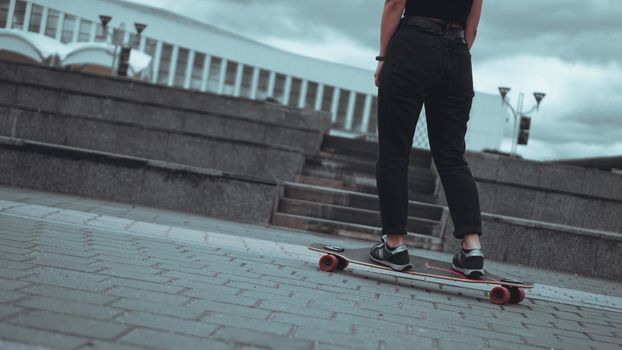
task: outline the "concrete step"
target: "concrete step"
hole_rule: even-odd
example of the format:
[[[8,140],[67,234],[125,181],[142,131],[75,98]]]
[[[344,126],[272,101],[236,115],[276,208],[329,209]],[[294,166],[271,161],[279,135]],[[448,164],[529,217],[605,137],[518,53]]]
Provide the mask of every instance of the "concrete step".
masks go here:
[[[319,203],[342,206],[367,210],[378,211],[378,197],[375,195],[357,192],[345,189],[331,188],[300,183],[286,182],[284,186],[284,197],[302,200]],[[419,201],[411,200],[409,203],[409,216],[414,217],[423,218],[436,221],[441,221],[444,214],[444,210],[442,206]]]
[[[376,174],[376,161],[359,160],[336,156],[329,153],[323,152],[318,156],[311,155],[307,155],[305,161],[305,167],[321,169],[336,173],[352,175],[352,174],[365,175],[375,178]],[[412,179],[420,179],[434,182],[437,177],[436,173],[432,171],[430,164],[417,165],[410,162],[408,170]]]
[[[316,157],[319,157],[336,161],[353,162],[375,165],[377,158],[377,154],[370,155],[366,154],[362,156],[358,156],[346,153],[341,153],[339,149],[321,149]],[[431,168],[432,164],[430,155],[424,154],[422,155],[414,149],[409,160],[409,165],[422,168]]]
[[[375,179],[363,178],[357,178],[356,181],[348,181],[326,178],[318,176],[306,175],[302,174],[295,177],[295,182],[312,186],[330,188],[338,190],[345,190],[363,194],[374,195],[372,196],[377,197],[377,188],[375,184]],[[429,193],[417,192],[409,189],[409,199],[418,202],[433,203],[437,203],[437,195],[430,189],[426,189]]]
[[[278,212],[301,216],[326,219],[334,221],[358,224],[370,226],[378,226],[381,222],[380,213],[377,211],[323,203],[314,202],[284,197],[280,199],[278,207]],[[440,236],[440,222],[424,218],[413,217],[409,217],[407,223],[407,231],[430,236]]]
[[[353,191],[360,192],[366,192],[359,189],[358,185],[349,185],[340,180],[338,180],[327,178],[316,177],[304,175],[297,175],[295,178],[296,183],[312,185],[312,186],[325,187],[335,189],[340,189]]]
[[[325,168],[321,168],[305,166],[302,171],[302,175],[308,177],[312,177],[335,180],[352,189],[360,189],[361,192],[377,194],[376,177],[366,174],[349,173],[336,171],[331,171]],[[408,179],[408,187],[409,193],[419,193],[433,196],[437,193],[437,189],[440,184],[437,185],[437,178],[431,174],[419,174],[410,172]]]
[[[378,154],[378,142],[368,141],[364,139],[355,139],[342,137],[331,135],[324,135],[323,141],[321,145],[322,150],[344,155],[352,156],[365,159],[376,159]],[[431,153],[429,150],[414,148],[411,153],[411,160],[421,159],[421,161],[425,161],[429,164],[431,164]]]
[[[308,217],[277,212],[272,214],[271,225],[290,229],[316,232],[372,241],[378,241],[381,231],[378,227],[356,224],[342,222],[319,218]],[[438,251],[442,249],[442,242],[440,238],[414,233],[408,233],[406,240],[406,244],[411,247],[434,250]]]

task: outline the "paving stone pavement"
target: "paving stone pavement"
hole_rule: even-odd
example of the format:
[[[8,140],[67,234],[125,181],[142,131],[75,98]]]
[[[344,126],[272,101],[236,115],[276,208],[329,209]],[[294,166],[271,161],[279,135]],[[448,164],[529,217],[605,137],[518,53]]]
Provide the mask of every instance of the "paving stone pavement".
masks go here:
[[[491,270],[535,280],[538,287],[527,292],[527,299],[520,305],[497,306],[489,303],[483,286],[433,283],[355,266],[345,271],[326,273],[317,268],[318,254],[308,250],[306,245],[318,241],[348,246],[365,246],[369,243],[335,237],[225,221],[168,211],[9,187],[0,187],[0,349],[150,349],[154,348],[247,349],[404,349],[622,349],[622,290],[621,283],[492,262],[486,262]],[[415,253],[448,260],[450,255],[422,250]]]

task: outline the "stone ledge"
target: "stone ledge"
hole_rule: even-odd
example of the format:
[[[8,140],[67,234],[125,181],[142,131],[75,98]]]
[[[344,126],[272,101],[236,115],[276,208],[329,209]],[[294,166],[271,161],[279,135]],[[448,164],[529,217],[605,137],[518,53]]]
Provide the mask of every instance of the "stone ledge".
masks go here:
[[[284,181],[282,185],[288,186],[294,188],[299,188],[311,190],[320,192],[324,192],[333,194],[337,195],[358,197],[370,200],[377,201],[377,195],[349,190],[349,189],[329,187],[321,186],[313,184],[297,182]],[[415,205],[423,207],[432,208],[442,208],[438,204],[416,200],[410,199],[409,201],[409,205]]]
[[[265,224],[269,222],[279,191],[278,183],[273,180],[203,168],[94,151],[22,140],[17,140],[0,137],[0,183],[9,185],[91,197],[136,205],[143,205],[182,211],[221,218],[235,221]]]
[[[481,208],[481,212],[505,216],[510,216],[524,219],[612,232],[622,232],[622,216],[618,215],[622,208],[622,182],[619,175],[601,170],[588,169],[571,166],[511,158],[504,156],[482,153],[469,152],[466,157],[477,184]],[[447,205],[444,191],[439,191],[439,204]]]
[[[597,197],[622,203],[622,187],[619,175],[596,169],[589,169],[568,165],[512,158],[505,156],[484,153],[468,152],[466,156],[473,174],[477,181],[488,182],[560,193],[564,193],[591,198]]]
[[[507,216],[490,214],[488,213],[482,213],[482,218],[485,220],[524,226],[538,229],[557,230],[572,234],[576,234],[617,241],[622,242],[622,233],[599,230],[589,229],[572,226],[558,224],[546,222],[524,219]]]
[[[185,164],[194,166],[214,168],[235,173],[268,176],[288,180],[293,179],[299,172],[304,162],[304,157],[301,150],[288,147],[267,145],[263,143],[202,135],[198,133],[155,126],[142,125],[133,122],[101,119],[65,114],[46,112],[30,108],[15,108],[0,104],[0,136],[10,136],[11,132],[15,138],[62,145],[145,158]]]
[[[481,239],[486,257],[493,260],[579,274],[580,275],[618,280],[622,280],[622,257],[619,253],[622,249],[622,233],[594,230],[551,223],[528,220],[486,213],[482,213],[482,220],[484,234]],[[454,253],[459,249],[459,241],[454,238],[452,234],[454,228],[452,223],[449,219],[443,237],[443,251]]]
[[[589,197],[572,194],[518,186],[510,184],[477,181],[481,211],[487,213],[514,217],[541,222],[548,222],[563,225],[580,227],[588,229],[617,232],[622,232],[622,218],[619,214],[622,210],[622,202],[598,197]]]

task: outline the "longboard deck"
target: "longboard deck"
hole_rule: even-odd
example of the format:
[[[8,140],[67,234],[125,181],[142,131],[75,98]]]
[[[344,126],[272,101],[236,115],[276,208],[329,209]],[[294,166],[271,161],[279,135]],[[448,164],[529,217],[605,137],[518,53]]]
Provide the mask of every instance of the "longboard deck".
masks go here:
[[[443,280],[449,280],[468,283],[495,285],[510,287],[525,288],[533,288],[535,283],[506,278],[502,277],[486,271],[484,276],[476,279],[467,277],[463,274],[453,270],[450,263],[433,259],[429,259],[413,255],[410,255],[410,262],[414,268],[399,272],[395,272],[411,275],[435,278]],[[369,257],[370,248],[359,248],[351,249],[316,243],[307,247],[311,250],[327,254],[333,255],[352,263],[385,270],[394,271],[390,268],[373,262]],[[344,249],[341,251],[335,250],[330,248]]]

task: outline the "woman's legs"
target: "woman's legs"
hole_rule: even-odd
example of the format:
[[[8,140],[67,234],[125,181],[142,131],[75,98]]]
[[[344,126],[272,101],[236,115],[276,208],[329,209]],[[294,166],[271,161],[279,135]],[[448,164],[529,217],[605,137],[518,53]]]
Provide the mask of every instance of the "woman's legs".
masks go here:
[[[442,183],[453,223],[455,228],[453,233],[455,237],[462,240],[462,249],[453,257],[452,264],[453,269],[475,278],[484,274],[484,257],[481,251],[479,237],[482,233],[480,208],[477,188],[467,162],[464,157],[465,147],[464,139],[471,106],[472,96],[467,90],[455,90],[449,87],[426,102],[426,114],[428,125],[428,134],[433,158]],[[451,79],[455,84],[458,79]]]
[[[414,133],[422,109],[426,91],[438,77],[438,69],[435,68],[439,51],[438,46],[439,38],[420,32],[414,28],[401,27],[395,34],[388,47],[385,61],[379,82],[378,103],[378,125],[379,153],[376,165],[376,176],[382,229],[382,233],[387,235],[388,247],[395,247],[402,243],[407,231],[408,207],[408,168]]]
[[[443,186],[455,230],[453,234],[457,238],[462,240],[466,249],[480,248],[478,236],[482,234],[480,206],[477,187],[472,175],[468,164],[464,157],[465,149],[465,136],[474,94],[473,89],[471,66],[471,58],[467,51],[453,51],[447,57],[447,68],[444,78],[426,101],[426,112],[429,140],[433,158]]]
[[[481,215],[477,188],[468,164],[464,157],[465,147],[464,138],[468,116],[468,107],[466,101],[460,109],[451,104],[444,104],[437,100],[426,105],[426,114],[428,126],[428,133],[433,159],[443,187],[451,216],[455,228],[453,235],[459,239],[464,239],[468,235],[476,235],[467,238],[467,242],[471,246],[478,243],[478,235],[482,235],[481,220]],[[466,119],[462,119],[466,115]]]
[[[370,251],[370,258],[376,262],[390,267],[395,270],[403,270],[411,267],[408,251],[403,242],[407,232],[408,206],[408,168],[415,128],[422,108],[423,100],[417,92],[415,83],[415,91],[408,89],[414,85],[409,83],[409,76],[393,69],[396,62],[389,60],[382,73],[378,97],[378,120],[379,154],[376,166],[376,176],[382,227],[383,238],[380,243],[373,245]]]
[[[376,166],[376,176],[382,227],[382,234],[387,234],[388,245],[392,248],[401,244],[406,233],[408,213],[408,168],[415,128],[422,108],[422,100],[411,96],[407,90],[389,91],[381,88],[379,92],[378,119],[379,154]]]

